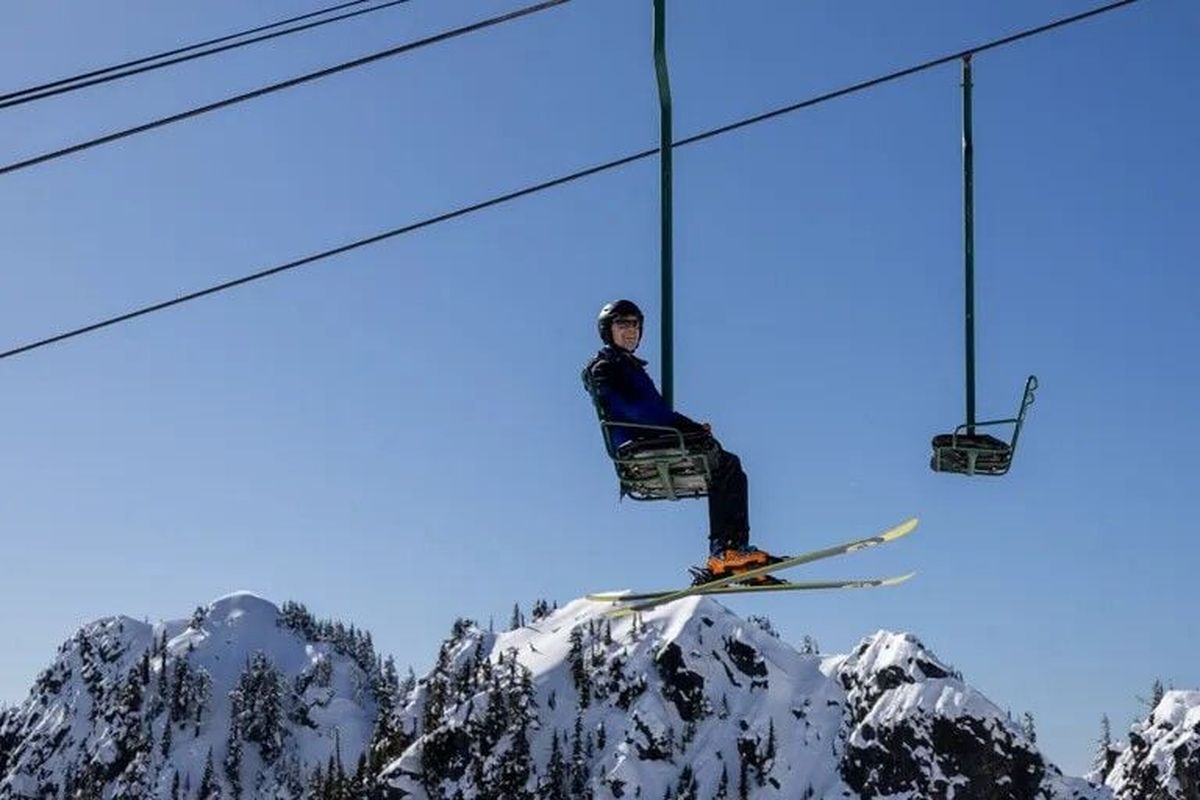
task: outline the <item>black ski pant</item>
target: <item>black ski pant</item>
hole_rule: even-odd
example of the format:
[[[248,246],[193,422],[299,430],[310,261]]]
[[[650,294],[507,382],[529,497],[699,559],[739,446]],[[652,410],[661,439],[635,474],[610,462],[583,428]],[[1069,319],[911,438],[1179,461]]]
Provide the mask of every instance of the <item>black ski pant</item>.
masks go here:
[[[708,506],[710,525],[709,541],[710,551],[714,553],[725,549],[746,547],[749,541],[748,480],[737,455],[723,449],[716,440],[709,438],[712,449],[707,456],[711,473],[709,487]]]
[[[749,542],[748,480],[737,455],[722,448],[719,442],[706,431],[683,433],[685,447],[689,453],[704,456],[707,461],[710,477],[708,490],[709,532],[710,553],[716,554],[723,550],[744,548]],[[633,445],[630,451],[676,445],[679,439],[673,436],[640,440],[622,446],[622,450]]]

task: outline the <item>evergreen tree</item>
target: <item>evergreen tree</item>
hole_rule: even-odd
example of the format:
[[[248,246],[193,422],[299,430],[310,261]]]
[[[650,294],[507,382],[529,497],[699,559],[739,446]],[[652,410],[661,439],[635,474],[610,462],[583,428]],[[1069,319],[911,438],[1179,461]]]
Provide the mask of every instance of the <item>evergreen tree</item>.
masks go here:
[[[335,759],[333,755],[331,755],[327,764],[325,779],[325,792],[324,797],[328,800],[341,800],[342,796],[340,765]]]
[[[139,717],[143,702],[143,687],[138,670],[131,670],[126,677],[121,689],[118,699],[119,714],[127,723],[131,724]]]
[[[359,758],[355,772],[348,793],[351,800],[367,800],[370,784],[370,774],[368,766],[368,762],[365,752]]]
[[[539,795],[539,800],[567,800],[567,767],[563,754],[557,729],[553,734],[551,753]]]
[[[251,658],[241,675],[236,689],[230,694],[232,703],[231,731],[236,727],[244,741],[256,744],[264,762],[269,765],[274,763],[282,751],[284,730],[283,685],[282,677],[264,652],[257,652]]]
[[[212,750],[210,746],[204,771],[201,781],[198,794],[198,800],[215,800],[219,795],[219,788],[216,781]]]
[[[518,725],[528,725],[536,721],[536,693],[533,683],[531,670],[518,662],[515,648],[511,652],[511,668],[516,672],[511,677],[514,688],[515,705],[513,715],[519,720]]]
[[[583,726],[581,713],[576,716],[572,740],[572,751],[570,769],[570,795],[573,799],[582,797],[587,792],[588,776],[588,766],[584,757]]]
[[[425,686],[426,691],[422,713],[422,733],[427,733],[433,731],[441,725],[443,713],[446,711],[448,690],[445,676],[435,671],[427,680]]]
[[[479,661],[482,657],[482,642],[480,642],[473,652],[471,657],[461,663],[453,681],[453,693],[456,702],[460,702],[473,694],[474,680]]]
[[[722,771],[713,800],[727,800],[729,789],[729,781],[727,765],[723,764]]]
[[[412,741],[405,733],[402,726],[393,713],[380,709],[377,714],[371,742],[368,748],[368,766],[370,774],[377,774],[389,763],[403,754]]]
[[[241,771],[243,758],[242,753],[243,742],[238,713],[233,713],[231,717],[227,754],[224,760],[224,769],[227,780],[231,789],[234,800],[240,800],[242,793]]]
[[[167,704],[170,696],[169,691],[167,663],[167,656],[164,648],[161,654],[159,661],[159,669],[157,679],[157,699],[156,708],[162,708]]]
[[[321,767],[317,766],[314,770],[308,782],[308,792],[307,797],[313,800],[326,800],[328,793],[325,785],[324,774]]]
[[[1104,776],[1111,769],[1112,763],[1116,756],[1112,741],[1110,721],[1106,713],[1101,719],[1101,734],[1097,744],[1097,752],[1093,761],[1093,768],[1100,771]]]
[[[417,682],[413,668],[409,666],[405,679],[400,684],[397,694],[397,701],[402,707],[407,701],[408,697],[416,688]]]
[[[534,772],[527,727],[522,724],[513,732],[510,747],[501,762],[497,787],[500,796],[506,800],[533,800],[533,795],[529,790],[529,785]]]
[[[749,800],[750,795],[749,776],[749,764],[744,754],[740,753],[739,747],[740,760],[738,794],[738,800]]]
[[[194,674],[194,678],[190,701],[194,709],[194,715],[193,720],[196,727],[197,736],[199,733],[199,728],[204,712],[208,706],[211,695],[212,680],[207,670],[200,668]]]
[[[181,791],[180,778],[178,771],[174,771],[174,773],[170,793],[170,800],[180,800],[181,796],[180,791]]]
[[[674,797],[678,800],[697,800],[698,785],[691,766],[685,764],[681,771],[680,775],[677,782]]]
[[[174,661],[173,673],[171,682],[170,709],[169,717],[172,722],[182,721],[188,717],[187,693],[189,688],[191,675],[188,661],[183,658],[179,658]]]
[[[471,767],[472,783],[476,790],[476,800],[491,800],[494,793],[493,785],[488,776],[484,771],[485,763],[485,753],[481,752],[477,752],[471,760]]]
[[[395,709],[397,703],[402,700],[400,680],[393,657],[389,655],[383,662],[381,671],[383,695],[377,695],[377,703],[382,707],[386,706],[389,712]]]
[[[1036,730],[1033,715],[1029,712],[1025,712],[1022,717],[1022,731],[1031,744],[1036,744]]]
[[[569,660],[572,679],[579,696],[579,704],[581,708],[589,708],[591,697],[591,685],[590,672],[585,660],[583,641],[583,629],[577,625],[570,633],[570,641]]]
[[[325,653],[318,656],[312,668],[312,679],[316,686],[323,688],[331,687],[333,675],[333,665],[331,660]]]
[[[1165,692],[1164,686],[1161,680],[1156,678],[1152,686],[1152,689],[1150,701],[1150,708],[1152,712],[1155,709],[1163,699]]]
[[[519,603],[514,603],[514,605],[510,621],[509,630],[515,630],[524,626],[524,618]]]
[[[150,651],[145,650],[139,663],[139,675],[142,687],[148,686],[150,681]]]
[[[173,734],[172,733],[172,725],[168,719],[164,725],[163,737],[160,743],[160,752],[164,760],[169,759],[172,743]]]
[[[509,726],[509,706],[502,687],[499,674],[493,672],[488,689],[487,706],[480,729],[481,750],[488,752],[502,737]]]

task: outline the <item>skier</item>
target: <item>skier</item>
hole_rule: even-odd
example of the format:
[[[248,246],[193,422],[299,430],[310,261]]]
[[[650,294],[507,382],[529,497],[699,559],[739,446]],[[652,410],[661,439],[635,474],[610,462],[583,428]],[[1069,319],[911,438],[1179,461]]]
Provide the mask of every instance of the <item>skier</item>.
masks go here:
[[[672,427],[680,431],[690,452],[704,453],[712,476],[708,487],[709,533],[709,555],[704,568],[693,571],[699,583],[775,562],[779,559],[749,544],[748,481],[738,456],[723,449],[713,436],[709,423],[699,423],[669,408],[645,369],[646,362],[633,354],[641,340],[644,315],[634,302],[624,299],[608,303],[600,311],[597,322],[600,337],[605,345],[588,365],[587,372],[605,418],[612,421]],[[656,436],[655,432],[614,426],[611,434],[613,448],[628,453]]]

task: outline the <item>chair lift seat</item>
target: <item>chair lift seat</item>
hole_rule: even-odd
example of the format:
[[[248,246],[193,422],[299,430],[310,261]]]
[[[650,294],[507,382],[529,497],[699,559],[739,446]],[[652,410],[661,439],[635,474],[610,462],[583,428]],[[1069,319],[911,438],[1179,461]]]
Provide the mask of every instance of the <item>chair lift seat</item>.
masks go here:
[[[712,454],[717,448],[711,437],[685,434],[676,428],[633,423],[607,419],[590,379],[590,373],[585,368],[582,377],[599,419],[606,450],[613,463],[619,482],[621,495],[640,501],[667,500],[707,497],[711,476]],[[636,429],[646,435],[613,448],[612,428]]]
[[[1008,443],[988,434],[955,434],[940,434],[932,438],[932,445],[934,452],[931,458],[931,468],[938,471],[973,474],[1000,475],[1009,470],[1012,461],[1013,450]]]
[[[623,493],[639,500],[698,498],[707,496],[711,473],[712,455],[716,448],[711,439],[682,435],[683,447],[679,445],[680,432],[672,428],[669,434],[648,439],[633,440],[622,445],[617,449],[614,462]]]
[[[968,475],[1003,475],[1009,471],[1027,411],[1034,401],[1038,382],[1036,376],[1030,375],[1027,380],[1017,416],[1013,418],[959,425],[953,433],[935,435],[931,441],[933,451],[929,465],[934,471],[956,473]],[[1012,441],[1008,442],[987,434],[965,432],[972,427],[977,428],[998,425],[1013,425]]]

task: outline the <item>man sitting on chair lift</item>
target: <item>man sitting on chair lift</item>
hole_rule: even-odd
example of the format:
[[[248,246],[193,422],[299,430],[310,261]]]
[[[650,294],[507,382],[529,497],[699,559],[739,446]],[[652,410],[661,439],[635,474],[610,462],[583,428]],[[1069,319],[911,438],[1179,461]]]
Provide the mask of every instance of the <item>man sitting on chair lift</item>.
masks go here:
[[[698,583],[772,563],[777,558],[749,544],[748,481],[738,456],[723,449],[712,435],[710,425],[699,423],[669,408],[645,369],[646,362],[633,354],[641,340],[644,315],[636,304],[628,299],[607,303],[601,310],[598,319],[599,334],[605,346],[586,367],[592,388],[607,420],[675,428],[682,433],[689,452],[706,452],[711,475],[708,488],[709,532],[709,555],[705,568],[692,570]],[[659,437],[658,432],[615,426],[611,428],[612,448],[629,454]]]

